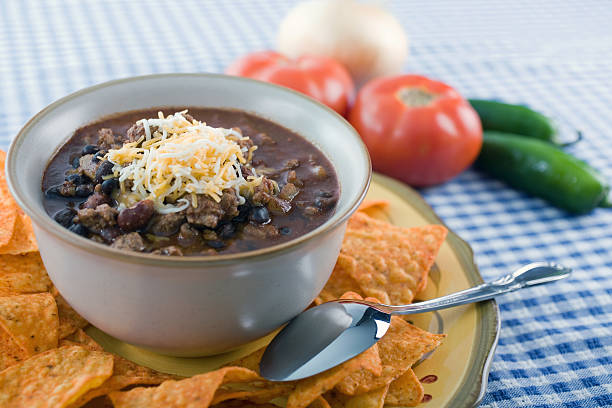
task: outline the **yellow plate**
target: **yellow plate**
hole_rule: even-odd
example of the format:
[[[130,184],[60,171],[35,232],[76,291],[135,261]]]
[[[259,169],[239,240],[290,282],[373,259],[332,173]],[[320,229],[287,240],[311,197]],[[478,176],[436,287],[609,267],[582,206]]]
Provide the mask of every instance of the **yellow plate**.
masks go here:
[[[445,332],[447,337],[442,345],[413,369],[420,379],[427,378],[424,384],[425,394],[432,398],[418,407],[472,407],[478,404],[485,392],[489,366],[497,341],[499,329],[499,310],[494,300],[478,304],[462,306],[433,313],[415,315],[411,318],[415,325],[433,332]],[[91,326],[87,332],[107,350],[118,354],[137,363],[164,372],[186,376],[209,371],[243,356],[267,344],[272,338],[273,334],[234,351],[216,356],[200,358],[180,358],[164,356],[141,349],[119,341]],[[455,234],[450,232],[439,253],[423,298],[432,298],[467,288],[483,282],[473,259],[473,254],[469,245]],[[369,210],[369,214],[377,218],[385,219],[396,225],[406,227],[430,224],[443,224],[417,192],[403,184],[381,175],[374,174],[367,200],[388,200],[391,206],[385,211],[374,209]]]

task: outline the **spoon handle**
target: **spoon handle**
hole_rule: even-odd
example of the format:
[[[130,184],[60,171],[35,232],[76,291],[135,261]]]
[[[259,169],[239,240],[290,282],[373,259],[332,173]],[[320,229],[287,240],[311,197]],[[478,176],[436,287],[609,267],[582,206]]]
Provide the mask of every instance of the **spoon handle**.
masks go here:
[[[510,274],[504,276],[492,282],[482,284],[475,287],[434,299],[407,305],[396,305],[398,306],[385,305],[383,308],[374,306],[378,310],[392,314],[409,314],[427,312],[451,307],[464,304],[478,302],[490,299],[502,294],[514,291],[523,288],[551,282],[565,278],[571,273],[571,269],[556,264],[541,262],[537,262],[525,266]]]

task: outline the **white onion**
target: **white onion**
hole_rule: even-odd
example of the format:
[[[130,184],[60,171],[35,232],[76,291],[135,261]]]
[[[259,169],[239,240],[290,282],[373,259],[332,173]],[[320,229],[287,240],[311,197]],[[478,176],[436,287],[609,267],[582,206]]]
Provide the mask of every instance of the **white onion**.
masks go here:
[[[310,0],[299,4],[290,11],[281,24],[277,38],[278,51],[290,57],[297,57],[303,55],[318,55],[332,57],[346,66],[359,86],[373,77],[391,75],[401,72],[408,55],[408,42],[406,34],[396,18],[378,5],[358,2],[354,0]]]

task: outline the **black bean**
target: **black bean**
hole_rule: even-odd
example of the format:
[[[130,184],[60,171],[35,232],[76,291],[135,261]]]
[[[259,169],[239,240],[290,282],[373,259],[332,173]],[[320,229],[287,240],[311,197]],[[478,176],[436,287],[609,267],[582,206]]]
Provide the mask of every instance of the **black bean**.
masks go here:
[[[329,198],[333,197],[333,193],[325,191],[320,191],[317,193],[317,197]]]
[[[95,145],[87,145],[83,147],[82,151],[82,155],[94,154],[98,152],[99,151],[99,147]]]
[[[114,164],[109,161],[103,161],[98,167],[95,174],[95,182],[98,183],[102,183],[104,180],[104,176],[107,176],[113,174],[113,170]]]
[[[222,241],[218,240],[209,240],[211,241],[206,241],[206,244],[210,247],[216,249],[220,249],[224,247],[225,245],[226,244]]]
[[[76,214],[75,210],[71,208],[64,208],[56,213],[53,217],[58,223],[66,228],[70,227],[73,219]]]
[[[248,218],[250,214],[251,210],[251,206],[247,203],[238,207],[239,213],[239,215],[233,218],[232,221],[236,223],[244,223]]]
[[[250,218],[255,222],[261,224],[266,224],[270,221],[270,217],[269,212],[267,208],[263,206],[257,206],[259,207],[254,207],[251,213]]]
[[[55,185],[46,190],[45,193],[46,196],[61,195],[60,193],[60,189],[61,185]]]
[[[81,224],[74,224],[69,227],[69,230],[77,234],[82,236],[87,237],[89,232],[87,228]]]
[[[78,168],[80,164],[79,160],[81,159],[78,157],[76,157],[72,160],[72,164],[71,162],[73,168]]]
[[[119,188],[119,183],[118,179],[114,178],[113,178],[105,180],[101,184],[101,189],[103,193],[109,196],[111,196],[114,190],[115,189]]]
[[[106,153],[105,151],[98,151],[94,156],[92,159],[94,162],[97,162],[103,159],[103,158]]]
[[[86,197],[92,194],[95,187],[91,184],[81,184],[76,187],[75,196],[80,197]]]
[[[90,182],[89,178],[87,176],[80,174],[71,174],[66,177],[65,180],[72,183],[77,186],[82,184],[86,184]]]
[[[219,228],[217,233],[219,237],[223,239],[227,239],[231,238],[235,235],[236,231],[236,228],[234,224],[230,223],[225,223],[220,229]]]
[[[291,233],[291,229],[288,227],[281,227],[279,230],[279,232],[283,235],[289,235]]]

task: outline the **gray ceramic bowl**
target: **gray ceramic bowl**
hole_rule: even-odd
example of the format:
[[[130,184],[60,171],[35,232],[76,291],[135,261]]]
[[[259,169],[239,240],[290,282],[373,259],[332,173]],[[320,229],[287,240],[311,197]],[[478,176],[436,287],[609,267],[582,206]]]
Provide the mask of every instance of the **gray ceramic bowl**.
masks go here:
[[[109,82],[82,90],[59,100],[41,111],[24,126],[12,144],[8,154],[7,169],[9,186],[18,203],[32,219],[42,258],[53,282],[69,303],[92,324],[120,340],[159,352],[182,356],[208,355],[232,349],[271,332],[303,310],[314,299],[329,277],[339,252],[347,218],[356,210],[368,188],[371,171],[369,156],[359,136],[347,122],[333,111],[311,99],[288,89],[244,78],[205,74],[170,74],[129,78]],[[340,182],[341,194],[335,214],[322,226],[290,242],[252,252],[208,257],[167,257],[117,250],[73,234],[52,220],[44,211],[41,181],[45,167],[55,151],[81,126],[113,113],[150,107],[179,105],[239,108],[269,119],[301,134],[321,149],[334,165]]]

